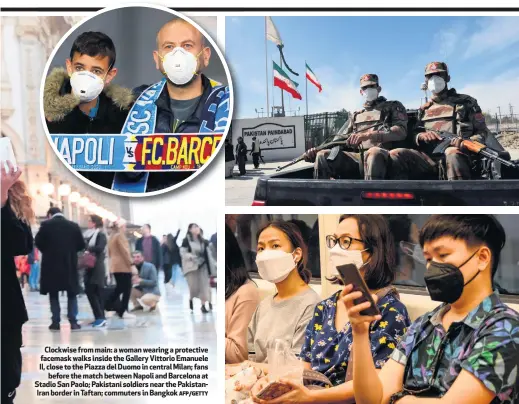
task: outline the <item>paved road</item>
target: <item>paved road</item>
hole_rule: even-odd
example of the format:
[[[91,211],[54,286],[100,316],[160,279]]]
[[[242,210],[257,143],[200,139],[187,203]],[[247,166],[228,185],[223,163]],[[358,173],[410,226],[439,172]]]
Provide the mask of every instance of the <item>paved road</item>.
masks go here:
[[[243,176],[239,176],[239,172],[236,165],[234,169],[234,178],[226,178],[226,206],[251,206],[253,199],[257,181],[260,176],[273,174],[278,166],[288,163],[286,162],[268,162],[265,164],[261,164],[259,169],[255,169],[252,163],[246,165],[246,174]],[[291,167],[292,168],[303,167],[303,166],[312,164],[301,162]]]
[[[269,162],[265,164],[261,164],[259,169],[254,169],[252,163],[246,165],[247,172],[244,176],[240,176],[236,165],[234,171],[234,177],[226,179],[226,206],[251,206],[253,199],[257,181],[260,176],[274,173],[276,168],[281,165],[288,163],[286,162]],[[513,159],[519,159],[519,149],[508,149]],[[310,165],[309,163],[301,162],[291,167],[293,168],[302,167]]]
[[[39,357],[43,352],[44,346],[83,346],[92,347],[119,346],[126,347],[161,346],[165,347],[184,346],[203,346],[209,348],[210,356],[209,384],[214,386],[208,398],[212,398],[217,401],[216,352],[216,337],[215,326],[217,319],[217,313],[201,314],[197,298],[194,303],[195,309],[192,315],[189,309],[187,285],[183,278],[174,288],[164,287],[162,271],[159,275],[162,296],[157,311],[137,314],[135,318],[125,320],[127,329],[94,329],[85,325],[81,330],[71,332],[66,316],[67,296],[59,298],[62,311],[61,332],[52,332],[47,329],[50,323],[50,312],[48,296],[43,296],[36,292],[23,291],[30,321],[23,326],[23,341],[25,345],[22,349],[23,365],[22,382],[17,391],[16,403],[30,404],[44,402],[53,404],[70,403],[71,398],[36,397],[34,381],[47,379],[38,370]],[[138,404],[161,403],[168,401],[157,397],[142,397],[137,399],[125,398],[111,398],[105,401],[110,404],[119,404],[134,403]],[[83,325],[93,321],[91,310],[85,295],[78,299],[79,310],[78,321]],[[100,403],[100,398],[74,398],[81,403]],[[212,303],[216,302],[214,294]]]

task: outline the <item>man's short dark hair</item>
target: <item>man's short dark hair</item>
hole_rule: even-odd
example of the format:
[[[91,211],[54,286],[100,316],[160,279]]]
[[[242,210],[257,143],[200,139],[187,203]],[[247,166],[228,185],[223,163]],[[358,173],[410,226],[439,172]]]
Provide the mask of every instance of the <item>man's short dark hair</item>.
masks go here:
[[[78,53],[81,55],[85,54],[91,57],[101,56],[104,57],[109,57],[109,71],[114,67],[116,59],[116,52],[114,44],[110,37],[101,32],[88,31],[81,34],[77,37],[72,46],[70,53],[70,60],[72,61],[74,54]]]
[[[134,250],[132,254],[138,254],[143,255],[143,252],[139,250]]]
[[[151,229],[151,228],[150,224],[144,224],[143,227],[147,227],[150,231]]]
[[[455,239],[464,241],[468,247],[474,247],[483,244],[487,246],[491,251],[492,255],[492,279],[498,268],[501,251],[505,244],[506,240],[506,236],[504,228],[493,215],[464,214],[453,215],[432,215],[421,229],[420,236],[420,244],[423,248],[424,243],[433,241],[442,237],[451,237]]]
[[[60,209],[57,207],[51,207],[47,212],[47,216],[54,216],[55,214],[62,213]]]

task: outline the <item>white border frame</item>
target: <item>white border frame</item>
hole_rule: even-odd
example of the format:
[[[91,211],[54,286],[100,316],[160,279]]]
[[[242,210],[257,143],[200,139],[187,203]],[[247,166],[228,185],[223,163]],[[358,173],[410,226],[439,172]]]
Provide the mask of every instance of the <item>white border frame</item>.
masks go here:
[[[138,198],[160,195],[174,190],[179,188],[193,180],[205,170],[213,161],[223,146],[226,137],[229,131],[233,116],[234,102],[234,93],[231,75],[227,63],[223,54],[216,42],[208,33],[189,17],[163,6],[146,3],[131,3],[107,7],[86,18],[71,28],[60,40],[55,47],[46,63],[41,81],[39,98],[40,106],[40,112],[43,128],[47,139],[53,151],[67,169],[82,181],[101,191],[114,195],[125,197]],[[52,139],[47,127],[43,104],[43,98],[46,78],[51,64],[56,54],[66,39],[72,34],[83,24],[93,18],[101,14],[121,8],[127,8],[129,7],[141,7],[152,8],[166,12],[183,19],[191,24],[200,31],[211,44],[219,57],[224,68],[227,77],[230,94],[229,98],[230,108],[228,122],[223,134],[222,139],[216,150],[202,167],[198,169],[190,176],[179,183],[167,188],[156,191],[140,193],[129,193],[117,191],[103,187],[81,176],[76,170],[69,165],[58,150]],[[219,17],[215,15],[217,23],[217,34],[219,31],[218,27]]]

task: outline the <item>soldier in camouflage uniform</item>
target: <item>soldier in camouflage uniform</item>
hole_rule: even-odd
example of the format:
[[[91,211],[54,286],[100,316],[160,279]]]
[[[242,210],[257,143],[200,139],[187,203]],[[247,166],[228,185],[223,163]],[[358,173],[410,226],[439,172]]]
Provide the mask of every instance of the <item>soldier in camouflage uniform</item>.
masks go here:
[[[418,127],[422,127],[423,131],[417,134],[415,138],[416,150],[398,148],[390,151],[391,164],[390,179],[421,179],[428,176],[432,177],[438,175],[438,168],[443,166],[443,161],[436,162],[427,154],[433,151],[434,146],[441,138],[437,131],[447,131],[462,137],[478,141],[498,151],[505,151],[486,126],[484,117],[478,104],[477,100],[467,95],[457,93],[454,88],[448,89],[447,84],[450,80],[447,64],[441,62],[428,63],[425,69],[425,77],[428,89],[432,92],[432,99],[420,107]],[[454,140],[445,152],[445,167],[447,180],[471,179],[471,159],[461,147],[462,138]]]
[[[378,76],[374,74],[365,74],[360,79],[360,93],[366,99],[362,110],[354,112],[345,131],[335,136],[334,141],[347,140],[347,149],[360,148],[365,149],[364,162],[364,179],[369,180],[385,179],[389,160],[389,151],[394,146],[394,142],[403,141],[407,135],[407,115],[405,107],[399,101],[389,101],[384,97],[379,95],[381,91]],[[316,152],[315,148],[309,149],[305,154],[305,161],[314,162],[314,178],[319,179],[359,178],[361,157],[360,152],[343,151],[341,146],[336,146],[330,150],[323,150]],[[383,130],[383,123],[388,124],[389,130]],[[363,131],[363,128],[375,127]]]

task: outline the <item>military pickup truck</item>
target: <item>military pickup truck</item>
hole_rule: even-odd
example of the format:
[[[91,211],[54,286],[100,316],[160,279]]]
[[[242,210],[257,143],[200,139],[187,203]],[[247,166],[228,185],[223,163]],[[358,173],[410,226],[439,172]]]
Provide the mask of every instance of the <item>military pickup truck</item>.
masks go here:
[[[261,177],[257,183],[252,206],[352,206],[359,205],[390,206],[398,205],[419,206],[519,206],[519,169],[503,166],[498,163],[496,167],[488,157],[478,155],[478,162],[473,169],[473,180],[448,181],[435,178],[420,180],[389,180],[367,181],[359,179],[337,179],[333,180],[313,179],[313,165],[295,169],[286,168],[274,174]],[[410,133],[416,123],[417,110],[408,111]],[[511,161],[519,165],[519,160]]]

